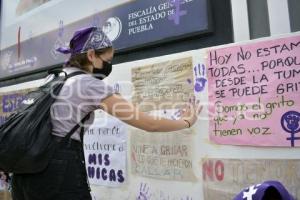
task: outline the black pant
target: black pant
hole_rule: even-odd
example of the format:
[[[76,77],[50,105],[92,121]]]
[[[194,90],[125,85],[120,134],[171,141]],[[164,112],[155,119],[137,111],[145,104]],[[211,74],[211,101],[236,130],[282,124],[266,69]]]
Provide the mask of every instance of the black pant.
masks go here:
[[[17,174],[13,175],[12,184],[12,194],[13,200],[91,200],[90,190],[87,181],[86,173],[85,169],[81,143],[71,139],[69,143],[62,145],[58,148],[46,169],[39,173],[35,174]]]

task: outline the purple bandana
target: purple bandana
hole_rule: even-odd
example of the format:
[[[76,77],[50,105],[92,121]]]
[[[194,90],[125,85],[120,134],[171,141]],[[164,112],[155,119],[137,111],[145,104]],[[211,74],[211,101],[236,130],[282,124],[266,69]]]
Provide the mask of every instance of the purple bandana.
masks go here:
[[[65,54],[69,54],[70,53],[73,55],[87,52],[90,49],[98,50],[110,47],[112,47],[112,43],[103,31],[98,27],[91,27],[87,28],[81,29],[75,32],[70,42],[70,48],[68,47],[61,47],[57,49],[56,50],[61,53]]]
[[[250,187],[245,189],[237,195],[234,199],[235,200],[262,200],[267,189],[271,188],[272,187],[276,189],[278,191],[282,198],[282,200],[294,200],[294,199],[280,182],[276,181],[265,181],[263,183],[251,186]]]

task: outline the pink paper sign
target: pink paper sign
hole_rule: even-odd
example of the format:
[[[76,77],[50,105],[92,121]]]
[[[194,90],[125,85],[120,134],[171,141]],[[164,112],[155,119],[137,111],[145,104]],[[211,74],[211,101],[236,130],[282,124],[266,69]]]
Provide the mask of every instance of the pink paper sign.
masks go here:
[[[264,146],[285,146],[289,147],[300,146],[300,35],[285,38],[249,43],[251,44],[209,50],[207,63],[208,69],[210,126],[210,139],[215,142],[221,144]]]

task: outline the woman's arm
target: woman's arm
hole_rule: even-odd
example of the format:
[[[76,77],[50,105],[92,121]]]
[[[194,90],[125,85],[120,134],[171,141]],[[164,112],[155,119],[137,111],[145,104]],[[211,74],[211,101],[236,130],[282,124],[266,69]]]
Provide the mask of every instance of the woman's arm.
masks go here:
[[[197,105],[194,101],[186,107],[181,119],[177,120],[171,120],[163,118],[154,117],[147,114],[138,110],[134,105],[124,99],[120,96],[114,94],[102,100],[101,105],[102,109],[108,113],[118,118],[128,124],[146,131],[153,132],[167,132],[180,130],[185,128],[189,128],[191,126],[195,123],[197,119],[197,115],[201,112],[202,108]],[[199,110],[196,109],[198,106]]]

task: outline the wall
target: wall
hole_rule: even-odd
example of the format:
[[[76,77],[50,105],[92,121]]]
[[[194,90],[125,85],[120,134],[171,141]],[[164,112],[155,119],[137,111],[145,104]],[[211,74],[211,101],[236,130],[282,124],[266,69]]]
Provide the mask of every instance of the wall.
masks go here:
[[[230,199],[245,187],[269,179],[277,179],[284,183],[294,196],[300,199],[300,166],[298,141],[295,148],[290,147],[288,142],[276,144],[284,131],[280,131],[266,144],[255,139],[249,140],[233,137],[226,141],[213,139],[210,125],[214,122],[208,119],[209,107],[205,106],[195,126],[189,130],[167,133],[161,133],[151,134],[132,128],[101,113],[96,114],[99,123],[105,119],[112,124],[109,129],[110,137],[103,136],[103,141],[99,138],[98,147],[94,149],[89,146],[93,144],[87,138],[97,138],[96,131],[90,132],[85,137],[88,145],[85,146],[88,166],[101,169],[112,167],[126,171],[123,175],[124,180],[112,177],[104,179],[99,173],[100,178],[92,182],[107,186],[91,185],[94,199],[104,200],[121,199],[168,200],[192,200]],[[173,88],[175,84],[179,87],[188,87],[184,90],[174,90],[178,96],[164,101],[159,98],[155,105],[163,105],[159,111],[144,108],[151,114],[177,119],[177,108],[171,109],[172,104],[178,104],[186,98],[185,91],[193,92],[204,105],[209,105],[213,94],[210,89],[214,88],[213,77],[209,76],[209,51],[227,49],[235,46],[250,49],[249,45],[260,48],[261,42],[273,41],[277,38],[265,38],[258,40],[184,52],[114,65],[112,74],[106,81],[110,84],[127,99],[139,103],[162,93],[157,91],[152,94],[148,90],[143,94],[148,96],[138,100],[137,93],[141,83],[154,80],[147,78],[147,73],[142,73],[145,67],[153,73],[154,69],[171,69],[162,75],[167,81],[161,80],[152,85]],[[4,88],[0,88],[0,93],[39,86],[42,81],[38,81]],[[89,160],[93,152],[103,155],[108,154],[110,165],[106,165],[97,161]],[[126,148],[121,150],[103,149],[99,144],[120,146],[125,143]],[[270,84],[280,84],[282,80],[274,80],[275,74],[269,73]],[[299,42],[300,32],[293,34],[278,36],[280,38],[294,37]],[[285,58],[285,54],[278,53],[267,58],[270,59]],[[107,125],[94,124],[96,130],[105,130]],[[299,55],[299,43],[289,53]],[[113,135],[112,126],[119,127],[120,135]],[[291,108],[299,112],[299,102],[296,101],[295,106]],[[299,80],[299,74],[296,71],[292,82]],[[287,97],[290,93],[299,98],[299,87],[298,92],[288,92]],[[274,119],[274,124],[277,119],[275,115],[270,119]],[[275,98],[271,92],[269,99]],[[236,127],[248,127],[240,124]],[[176,99],[171,105],[167,103]],[[140,76],[144,78],[138,83]],[[235,100],[231,96],[227,96],[231,100]],[[246,124],[254,123],[246,120]],[[261,58],[254,58],[253,62]],[[263,119],[256,123],[263,123]],[[248,102],[241,99],[242,103]],[[299,64],[299,56],[296,57]],[[292,65],[293,68],[300,65]],[[261,73],[255,73],[258,77]]]
[[[300,30],[299,21],[299,17],[297,17],[297,11],[300,5],[300,2],[296,0],[231,0],[232,14],[234,33],[234,41],[236,42],[270,36],[275,36],[281,34],[295,32]]]

